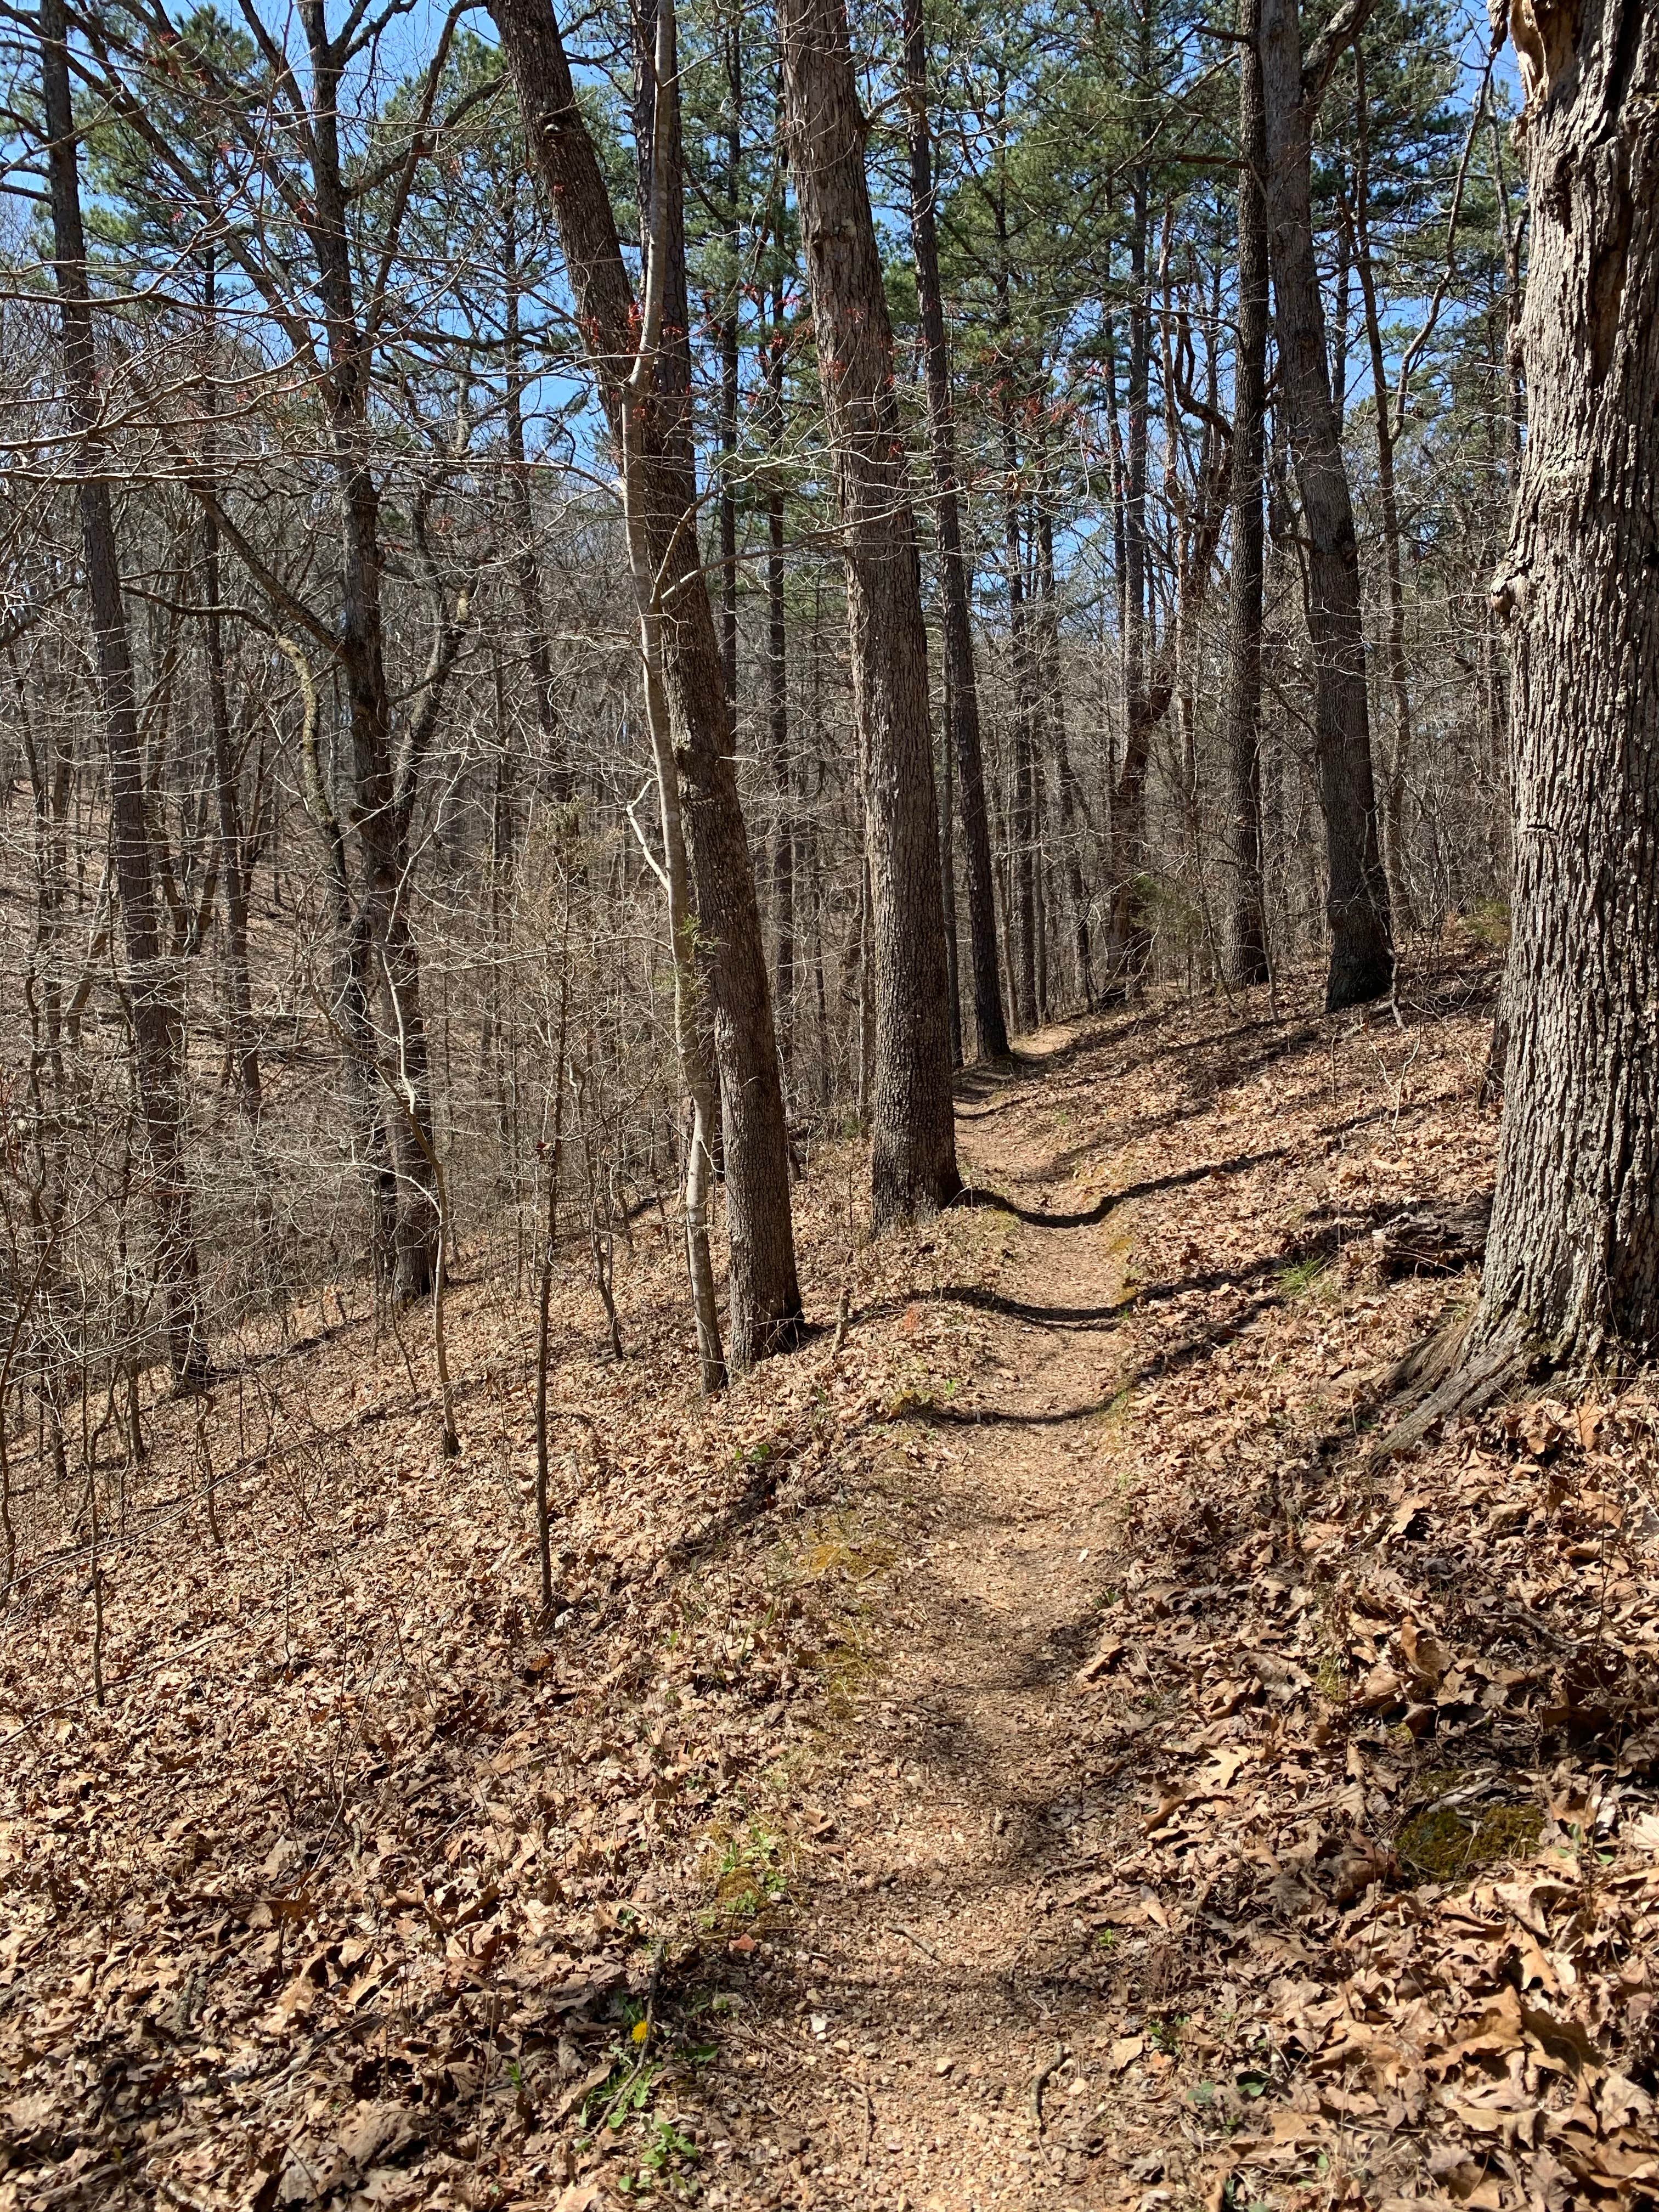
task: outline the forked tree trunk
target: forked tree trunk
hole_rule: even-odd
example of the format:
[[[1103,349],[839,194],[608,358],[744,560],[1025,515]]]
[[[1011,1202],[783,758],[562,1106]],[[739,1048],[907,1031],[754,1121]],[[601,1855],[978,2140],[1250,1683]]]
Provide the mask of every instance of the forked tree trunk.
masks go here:
[[[1258,35],[1261,0],[1241,0],[1239,136],[1242,162],[1239,181],[1237,246],[1238,307],[1231,484],[1233,545],[1227,637],[1226,701],[1222,721],[1226,766],[1224,845],[1229,872],[1224,956],[1228,979],[1242,986],[1265,982],[1268,975],[1261,826],[1261,650],[1264,580],[1264,486],[1266,374],[1269,301],[1267,222],[1264,185],[1267,153]]]
[[[875,1049],[872,1094],[872,1212],[877,1230],[937,1211],[960,1189],[955,1148],[941,886],[920,571],[894,372],[892,341],[863,159],[866,125],[858,106],[846,19],[838,0],[786,0],[780,11],[789,143],[807,261],[824,406],[835,467],[843,542],[851,641],[853,708],[865,797],[873,922]]]
[[[994,877],[986,805],[977,686],[973,650],[967,562],[963,548],[954,419],[939,260],[928,109],[927,53],[921,0],[903,0],[905,83],[908,106],[911,221],[925,367],[928,426],[939,574],[945,683],[963,826],[978,1056],[999,1061],[1008,1057],[1008,1037],[999,976]]]
[[[56,283],[75,449],[84,560],[93,621],[106,748],[115,872],[126,954],[135,1045],[136,1083],[157,1215],[156,1274],[163,1298],[170,1361],[177,1380],[193,1388],[206,1380],[208,1361],[200,1311],[198,1259],[185,1162],[180,1024],[161,945],[144,788],[142,740],[97,392],[97,366],[70,90],[66,29],[61,0],[41,0],[39,31]]]
[[[700,943],[706,951],[722,1111],[730,1274],[732,1365],[737,1369],[798,1340],[801,1312],[792,1229],[784,1107],[764,945],[750,860],[733,772],[724,668],[697,538],[697,486],[684,398],[657,389],[644,399],[640,426],[641,520],[660,593],[662,672],[672,717],[680,805],[690,862]],[[617,444],[636,335],[636,301],[623,259],[613,210],[549,0],[492,0],[492,10],[523,107],[527,141],[554,211],[586,347]],[[678,192],[670,191],[670,215],[684,239]],[[668,282],[683,295],[683,255]]]
[[[1394,964],[1389,897],[1379,842],[1370,738],[1358,559],[1352,501],[1333,395],[1311,220],[1310,132],[1330,58],[1314,61],[1304,74],[1297,0],[1261,0],[1260,33],[1267,161],[1267,196],[1285,410],[1310,547],[1310,626],[1316,673],[1316,750],[1328,860],[1328,915],[1333,936],[1326,1004],[1330,1011],[1380,997],[1391,988]]]
[[[1638,0],[1584,0],[1583,7],[1538,5],[1520,53],[1534,234],[1522,337],[1531,417],[1506,557],[1492,585],[1494,606],[1510,621],[1514,671],[1510,732],[1516,785],[1514,927],[1506,993],[1510,1028],[1498,1187],[1478,1316],[1465,1358],[1474,1367],[1506,1340],[1532,1339],[1560,1361],[1619,1351],[1645,1356],[1659,1340],[1659,1062],[1653,1006],[1659,963],[1659,567],[1655,566],[1653,492],[1659,453],[1659,20]]]

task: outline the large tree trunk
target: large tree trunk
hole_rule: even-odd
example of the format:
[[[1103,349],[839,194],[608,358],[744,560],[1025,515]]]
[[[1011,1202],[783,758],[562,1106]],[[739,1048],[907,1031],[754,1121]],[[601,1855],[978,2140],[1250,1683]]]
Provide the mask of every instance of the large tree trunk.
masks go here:
[[[131,651],[122,594],[106,454],[99,418],[96,357],[62,0],[41,0],[39,30],[57,289],[75,448],[83,550],[105,724],[115,872],[126,955],[134,1034],[137,1087],[157,1215],[156,1273],[164,1303],[170,1362],[179,1382],[194,1387],[205,1380],[209,1361],[200,1313],[198,1258],[185,1165],[180,1021],[161,941]]]
[[[853,703],[865,794],[873,914],[876,1035],[872,1167],[873,1218],[878,1230],[938,1210],[961,1188],[956,1162],[940,874],[920,571],[894,374],[892,342],[863,160],[866,124],[859,110],[846,20],[837,0],[785,0],[781,14],[788,136],[807,261],[823,391],[842,520],[851,638]]]
[[[658,388],[642,407],[641,517],[661,593],[663,675],[676,734],[675,757],[701,941],[705,947],[721,1096],[730,1268],[732,1365],[738,1368],[797,1341],[801,1312],[790,1212],[787,1131],[765,951],[750,859],[733,774],[724,670],[697,540],[696,471],[684,400]],[[636,335],[635,296],[623,264],[613,212],[549,0],[493,0],[493,12],[523,106],[527,138],[554,212],[589,357],[617,442]],[[684,294],[683,252],[669,279]],[[671,193],[670,210],[684,241],[678,195]]]
[[[1514,671],[1510,732],[1516,783],[1515,921],[1506,995],[1510,1029],[1497,1194],[1470,1359],[1524,1336],[1563,1360],[1621,1352],[1648,1357],[1659,1338],[1659,1069],[1652,1012],[1659,967],[1659,574],[1654,561],[1653,492],[1659,448],[1659,20],[1638,0],[1586,0],[1583,7],[1536,5],[1520,52],[1534,234],[1522,337],[1531,416],[1507,554],[1492,586],[1494,606],[1511,621]]]
[[[1235,364],[1231,496],[1233,535],[1223,734],[1226,750],[1225,849],[1229,874],[1223,955],[1228,978],[1241,986],[1265,982],[1268,976],[1261,827],[1261,651],[1264,580],[1264,475],[1267,343],[1269,311],[1268,240],[1264,185],[1267,150],[1258,36],[1261,0],[1241,0],[1239,137],[1241,156],[1238,211],[1238,325]]]
[[[973,651],[968,572],[963,547],[953,408],[939,261],[927,101],[927,67],[921,0],[903,0],[904,64],[908,109],[911,217],[924,360],[941,599],[945,681],[963,836],[977,1051],[979,1058],[1000,1061],[1008,1057],[1008,1038],[999,977],[994,876],[986,805],[976,675]]]
[[[1297,0],[1261,0],[1261,46],[1267,157],[1267,194],[1285,411],[1310,548],[1310,625],[1316,672],[1316,746],[1328,860],[1328,913],[1333,940],[1326,994],[1330,1011],[1376,998],[1391,989],[1394,965],[1388,890],[1379,844],[1369,726],[1358,556],[1351,496],[1333,395],[1311,221],[1310,132],[1322,82],[1305,82]]]

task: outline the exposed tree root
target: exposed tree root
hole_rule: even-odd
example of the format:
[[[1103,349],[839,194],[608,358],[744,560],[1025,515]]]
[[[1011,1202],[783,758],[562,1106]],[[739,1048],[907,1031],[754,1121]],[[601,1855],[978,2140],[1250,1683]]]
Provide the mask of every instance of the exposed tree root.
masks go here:
[[[1525,1384],[1549,1364],[1548,1353],[1535,1337],[1515,1325],[1474,1341],[1479,1316],[1454,1310],[1401,1361],[1389,1381],[1388,1400],[1404,1410],[1370,1454],[1376,1465],[1419,1445],[1440,1421],[1479,1413]]]

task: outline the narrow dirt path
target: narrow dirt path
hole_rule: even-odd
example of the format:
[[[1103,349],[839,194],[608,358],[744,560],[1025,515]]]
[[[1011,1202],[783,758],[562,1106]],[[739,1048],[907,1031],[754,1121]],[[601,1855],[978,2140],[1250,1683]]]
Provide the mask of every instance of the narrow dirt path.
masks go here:
[[[963,1400],[945,1409],[954,1451],[922,1540],[895,1565],[889,1620],[890,1650],[869,1739],[828,1805],[827,1850],[844,1853],[842,1879],[816,1885],[801,1948],[774,1971],[754,2096],[731,2106],[732,2153],[709,2202],[903,2206],[945,2212],[994,2205],[1095,2206],[1120,2199],[1100,2155],[1110,2136],[1108,2083],[1095,2060],[1101,2019],[1066,2017],[1039,1958],[1053,1924],[1054,1879],[1080,1864],[1074,1844],[1104,1808],[1076,1760],[1074,1674],[1097,1641],[1106,1548],[1120,1510],[1098,1473],[1115,1389],[1111,1310],[1123,1290],[1128,1232],[1121,1207],[1069,1214],[1056,1161],[1064,1146],[1042,1077],[1067,1040],[1053,1031],[1030,1042],[1021,1075],[963,1099],[958,1127],[965,1172],[1012,1202],[989,1360]]]

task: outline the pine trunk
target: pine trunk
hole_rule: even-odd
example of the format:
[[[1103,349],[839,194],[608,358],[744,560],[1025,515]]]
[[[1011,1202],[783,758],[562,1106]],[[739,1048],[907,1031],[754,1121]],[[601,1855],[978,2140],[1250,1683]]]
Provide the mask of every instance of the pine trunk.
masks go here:
[[[1379,842],[1369,726],[1358,556],[1351,495],[1332,388],[1311,218],[1311,131],[1318,92],[1305,87],[1297,0],[1261,0],[1261,47],[1267,161],[1267,195],[1284,403],[1309,547],[1310,626],[1316,672],[1316,748],[1328,861],[1327,906],[1333,941],[1326,1003],[1330,1011],[1383,996],[1392,987],[1394,966],[1389,897]]]
[[[986,805],[976,674],[973,653],[968,567],[963,547],[954,418],[938,251],[927,100],[927,52],[921,0],[904,0],[903,25],[906,88],[909,105],[910,207],[924,360],[940,591],[946,691],[963,836],[977,1053],[981,1060],[1002,1060],[1008,1056],[1008,1037],[999,976],[994,888]]]
[[[781,11],[788,135],[808,269],[825,412],[835,465],[842,534],[851,638],[853,707],[865,795],[873,922],[875,1060],[872,1094],[872,1212],[878,1230],[937,1211],[961,1188],[956,1162],[940,872],[920,568],[894,375],[893,347],[863,159],[866,125],[859,109],[845,15],[836,0],[787,0]]]
[[[684,398],[658,391],[644,408],[641,516],[660,589],[664,677],[675,731],[675,755],[701,944],[706,951],[721,1097],[730,1269],[731,1364],[738,1369],[798,1340],[801,1309],[793,1238],[784,1108],[765,950],[752,868],[732,762],[732,735],[720,647],[697,542],[696,469]],[[586,349],[618,443],[623,397],[635,346],[636,303],[623,259],[611,202],[549,0],[493,0],[493,13],[523,106],[527,137],[555,213]],[[684,296],[683,250],[674,278]]]
[[[1242,158],[1238,203],[1238,326],[1236,354],[1232,467],[1233,545],[1227,640],[1226,702],[1223,720],[1227,773],[1225,848],[1229,873],[1224,954],[1229,980],[1243,986],[1265,982],[1268,975],[1261,827],[1261,649],[1264,586],[1264,476],[1267,345],[1269,311],[1268,240],[1264,183],[1267,158],[1261,59],[1256,46],[1261,0],[1241,0],[1239,138]]]
[[[207,1379],[208,1358],[200,1312],[198,1257],[185,1164],[181,1027],[161,944],[143,779],[143,744],[120,575],[106,455],[99,422],[96,356],[70,89],[66,27],[61,0],[42,0],[39,24],[56,283],[75,448],[86,580],[92,613],[107,757],[112,844],[134,1031],[137,1090],[157,1214],[156,1273],[164,1304],[170,1361],[177,1380],[193,1388]]]

